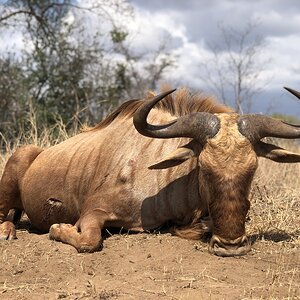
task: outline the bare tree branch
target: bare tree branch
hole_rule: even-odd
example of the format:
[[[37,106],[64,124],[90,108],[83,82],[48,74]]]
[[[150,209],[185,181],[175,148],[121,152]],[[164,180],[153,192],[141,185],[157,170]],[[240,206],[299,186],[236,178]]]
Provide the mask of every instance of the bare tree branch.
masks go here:
[[[242,113],[244,109],[249,110],[252,104],[253,96],[258,93],[263,85],[259,80],[261,74],[267,61],[263,62],[259,61],[261,51],[265,45],[263,39],[257,36],[253,38],[252,36],[257,24],[253,23],[249,23],[241,32],[228,27],[220,26],[222,44],[219,43],[210,48],[213,57],[208,61],[204,62],[200,67],[203,71],[202,79],[215,89],[225,104],[229,104],[228,98],[233,95],[234,107],[236,111]]]
[[[0,17],[0,23],[2,23],[2,22],[12,18],[16,16],[21,14],[25,14],[30,15],[31,13],[31,11],[29,10],[17,10],[19,11],[15,11],[7,14],[7,15]]]

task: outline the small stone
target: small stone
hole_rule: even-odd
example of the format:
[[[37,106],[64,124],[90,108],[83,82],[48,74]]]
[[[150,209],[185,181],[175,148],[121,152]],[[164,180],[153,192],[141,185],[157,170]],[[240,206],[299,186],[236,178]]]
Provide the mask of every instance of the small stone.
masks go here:
[[[24,273],[23,272],[23,270],[14,270],[12,273],[14,276],[18,274]]]

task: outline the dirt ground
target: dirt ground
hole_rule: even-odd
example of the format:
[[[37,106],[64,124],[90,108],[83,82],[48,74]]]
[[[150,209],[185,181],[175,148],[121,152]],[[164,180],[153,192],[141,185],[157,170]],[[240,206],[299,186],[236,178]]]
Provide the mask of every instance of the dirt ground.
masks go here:
[[[150,299],[300,299],[300,246],[296,241],[290,242],[291,236],[265,233],[263,240],[252,234],[254,243],[252,251],[246,256],[235,258],[223,258],[210,255],[207,250],[207,244],[203,242],[185,240],[168,234],[121,234],[115,233],[110,235],[108,231],[104,244],[103,251],[91,254],[78,254],[75,249],[68,245],[49,240],[48,235],[31,232],[24,228],[28,226],[25,221],[18,230],[18,239],[13,241],[5,241],[0,243],[0,299]]]

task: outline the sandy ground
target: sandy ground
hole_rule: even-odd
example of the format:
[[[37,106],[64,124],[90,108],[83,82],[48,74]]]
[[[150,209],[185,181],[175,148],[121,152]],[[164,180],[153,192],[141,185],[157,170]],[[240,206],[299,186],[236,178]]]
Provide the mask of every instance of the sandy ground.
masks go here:
[[[76,250],[68,245],[49,240],[48,234],[40,234],[28,231],[28,224],[24,223],[18,230],[18,239],[13,241],[5,241],[0,243],[0,299],[158,299],[300,299],[300,246],[295,241],[291,242],[291,237],[284,234],[280,235],[264,234],[265,238],[257,240],[255,235],[251,240],[255,240],[252,251],[246,256],[235,258],[224,258],[213,256],[207,252],[207,243],[187,240],[167,234],[128,234],[108,233],[104,243],[103,251],[91,254],[78,254]]]

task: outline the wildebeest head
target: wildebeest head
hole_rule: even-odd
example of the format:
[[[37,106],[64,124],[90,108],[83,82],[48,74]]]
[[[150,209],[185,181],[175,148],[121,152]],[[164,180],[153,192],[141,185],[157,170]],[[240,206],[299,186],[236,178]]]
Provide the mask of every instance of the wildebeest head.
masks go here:
[[[253,114],[240,115],[235,113],[221,113],[215,114],[204,112],[198,112],[183,116],[167,124],[159,125],[152,125],[147,122],[147,117],[151,109],[162,99],[175,90],[171,90],[145,101],[143,105],[138,109],[134,116],[134,124],[136,128],[142,135],[154,138],[166,138],[184,137],[191,138],[191,142],[184,146],[177,149],[158,164],[174,165],[174,162],[180,163],[192,157],[198,157],[199,173],[199,192],[202,198],[207,202],[207,206],[212,225],[212,236],[209,246],[209,251],[214,254],[224,256],[244,255],[249,251],[251,246],[245,232],[245,219],[250,206],[248,198],[252,180],[257,167],[258,155],[279,162],[300,162],[300,155],[271,144],[260,141],[265,137],[287,138],[291,139],[300,138],[300,126],[289,124],[265,115]],[[286,88],[292,93],[300,99],[300,94],[293,90]]]

